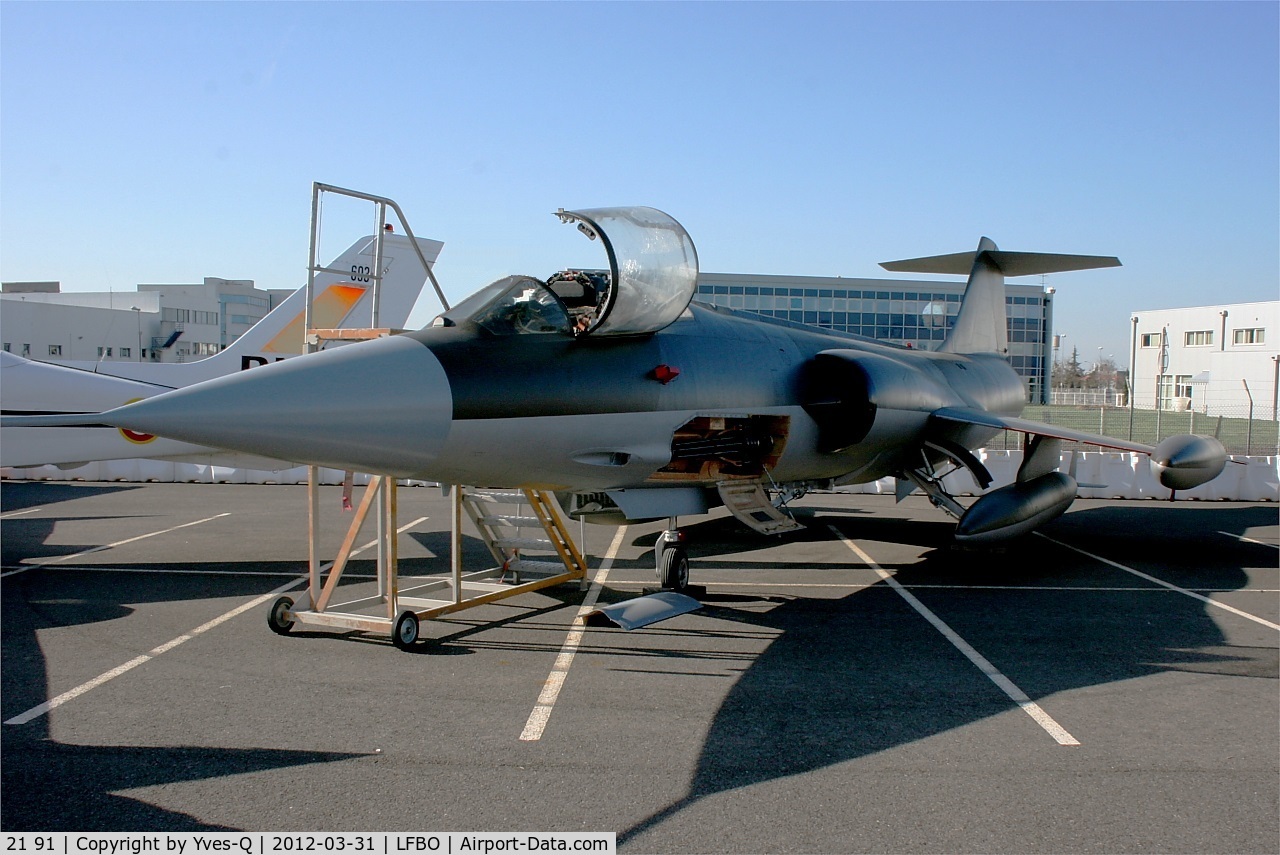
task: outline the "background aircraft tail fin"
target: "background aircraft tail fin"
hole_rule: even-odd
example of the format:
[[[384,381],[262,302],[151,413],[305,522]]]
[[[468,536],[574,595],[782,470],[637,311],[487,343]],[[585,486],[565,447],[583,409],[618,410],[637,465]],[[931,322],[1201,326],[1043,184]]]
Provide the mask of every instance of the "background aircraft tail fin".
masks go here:
[[[930,273],[956,275],[967,273],[969,278],[954,325],[938,350],[955,353],[1006,353],[1008,346],[1004,280],[1006,276],[1031,275],[1120,266],[1119,259],[1112,257],[1001,251],[991,239],[983,236],[976,251],[882,263],[884,269],[895,272]]]
[[[321,272],[316,274],[312,323],[315,328],[372,327],[373,274],[375,238],[371,235],[359,239],[327,267],[344,273]],[[306,288],[299,288],[249,330],[208,361],[236,361],[236,371],[242,359],[267,362],[303,352]],[[428,277],[405,235],[385,234],[383,240],[383,273],[378,326],[402,329]],[[430,239],[417,239],[427,263],[433,264],[444,244]]]

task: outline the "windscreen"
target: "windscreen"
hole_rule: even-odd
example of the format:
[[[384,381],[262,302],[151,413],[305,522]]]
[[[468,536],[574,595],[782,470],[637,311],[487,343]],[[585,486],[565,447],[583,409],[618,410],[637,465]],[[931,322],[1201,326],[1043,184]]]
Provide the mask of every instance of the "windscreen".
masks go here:
[[[561,301],[538,279],[526,276],[510,276],[491,285],[484,293],[493,294],[487,303],[476,309],[472,317],[476,324],[491,334],[501,336],[530,334],[571,333],[570,320]]]

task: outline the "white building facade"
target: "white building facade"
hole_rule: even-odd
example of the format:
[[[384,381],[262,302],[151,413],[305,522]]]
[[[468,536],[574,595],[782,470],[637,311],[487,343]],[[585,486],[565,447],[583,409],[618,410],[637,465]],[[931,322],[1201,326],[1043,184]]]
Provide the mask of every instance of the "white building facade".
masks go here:
[[[258,290],[252,280],[227,280],[208,276],[200,284],[139,285],[136,292],[61,292],[59,282],[5,282],[0,293],[0,336],[5,350],[30,359],[53,362],[119,361],[188,362],[218,353],[256,323],[292,292]]]
[[[1135,408],[1183,411],[1242,418],[1277,419],[1277,381],[1280,376],[1280,300],[1134,312],[1131,316],[1131,345],[1134,404]]]

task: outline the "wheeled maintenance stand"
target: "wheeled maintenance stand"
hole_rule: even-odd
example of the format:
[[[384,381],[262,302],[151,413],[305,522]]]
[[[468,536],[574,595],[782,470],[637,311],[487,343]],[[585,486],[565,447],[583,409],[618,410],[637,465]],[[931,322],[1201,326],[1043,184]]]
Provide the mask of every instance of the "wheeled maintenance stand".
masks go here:
[[[422,621],[574,580],[584,585],[587,573],[586,562],[572,540],[552,495],[537,490],[483,491],[457,486],[450,490],[452,519],[449,576],[413,577],[413,584],[403,588],[398,566],[397,483],[393,477],[379,476],[370,481],[335,560],[324,575],[318,552],[318,469],[310,468],[308,504],[311,543],[308,588],[300,601],[285,595],[273,602],[267,620],[271,630],[284,635],[296,625],[335,628],[389,634],[396,647],[407,651],[418,642]],[[340,603],[332,602],[363,524],[374,507],[378,507],[378,561],[376,594]],[[465,509],[498,562],[498,566],[464,574],[462,564],[462,518]],[[555,561],[529,560],[523,553],[533,548],[554,551]],[[496,513],[487,507],[497,504],[516,507],[516,514]],[[520,529],[537,527],[545,537],[522,537]]]

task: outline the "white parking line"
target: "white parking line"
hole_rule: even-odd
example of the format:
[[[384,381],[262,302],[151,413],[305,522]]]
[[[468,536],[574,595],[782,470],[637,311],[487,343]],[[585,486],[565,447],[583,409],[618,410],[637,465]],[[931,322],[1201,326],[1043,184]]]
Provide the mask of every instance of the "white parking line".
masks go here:
[[[8,519],[19,516],[40,511],[42,507],[34,507],[26,509],[12,512],[6,514],[0,515],[0,520]]]
[[[908,590],[939,590],[1037,592],[1112,592],[1164,594],[1169,592],[1147,586],[1097,586],[989,585],[907,584],[901,586]],[[821,583],[723,582],[710,581],[698,583],[706,587],[737,589],[764,588],[799,588],[860,590],[876,588],[880,583],[859,583],[839,582]],[[1200,588],[1195,590],[1208,593],[1280,593],[1280,588]],[[616,577],[612,586],[616,590],[634,590],[652,586],[652,582],[630,581],[618,581]]]
[[[1131,574],[1168,589],[1185,595],[1280,632],[1280,626],[1269,621],[1189,590],[1175,585],[1135,569],[1060,541],[1036,531],[1037,535],[1050,542]]]
[[[67,561],[108,550],[119,546],[179,530],[185,528],[201,524],[230,515],[229,511],[207,518],[183,524],[159,531],[149,533],[107,544],[72,554],[46,558],[31,559],[26,567],[0,574],[0,579],[24,572],[29,569]]]
[[[542,736],[586,630],[582,620],[586,614],[594,609],[611,567],[622,544],[628,526],[620,526],[596,573],[591,587],[574,620],[574,626],[569,632],[519,738],[522,741],[539,741]]]
[[[297,575],[294,571],[203,569],[148,568],[134,567],[113,567],[98,565],[73,565],[56,568],[60,571],[69,571],[89,573],[112,573],[146,575],[242,576],[261,577],[287,577]],[[375,579],[376,573],[354,573],[349,571],[344,573],[344,579],[360,578]],[[34,568],[29,567],[9,568],[15,573]],[[1149,587],[1141,590],[1151,590]]]
[[[1074,746],[1080,743],[990,662],[984,657],[876,563],[872,558],[834,526],[828,527],[851,550],[946,638],[952,644],[1040,726],[1061,745]]]
[[[64,704],[203,633],[306,581],[309,573],[296,577],[276,588],[209,621],[204,624],[78,686],[5,721],[4,725],[21,725],[35,719]],[[401,533],[425,521],[428,517],[422,517],[398,529],[396,533]],[[352,551],[352,557],[377,545],[376,539]],[[321,567],[321,572],[325,572],[333,566],[331,562]]]
[[[1269,547],[1280,549],[1280,545],[1258,540],[1245,536],[1219,530],[1218,533],[1245,542],[1258,545],[1271,546]]]

